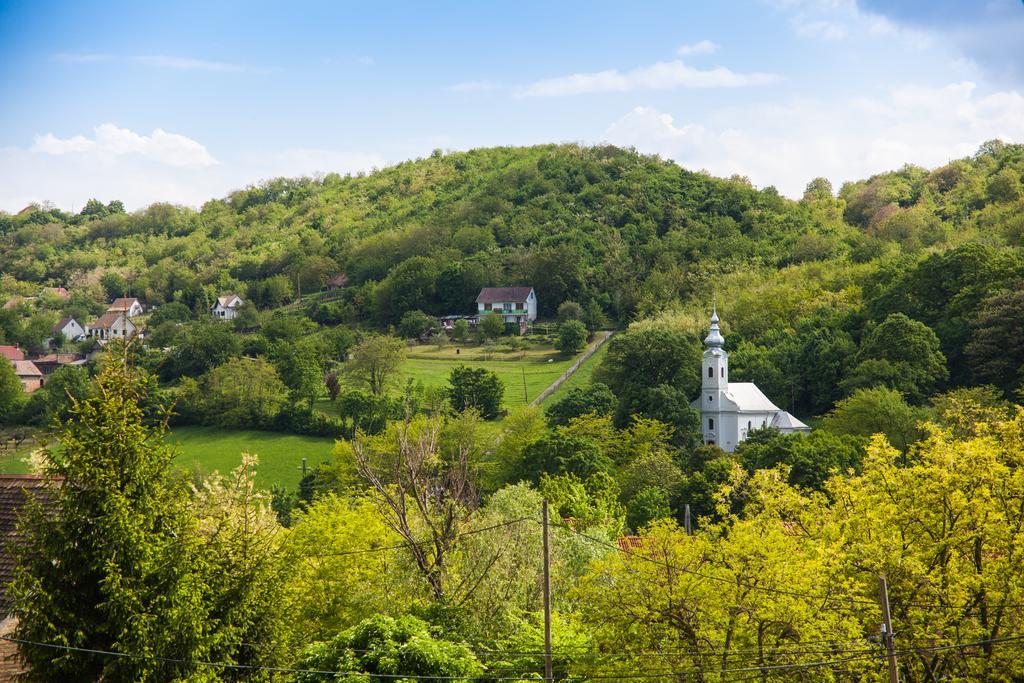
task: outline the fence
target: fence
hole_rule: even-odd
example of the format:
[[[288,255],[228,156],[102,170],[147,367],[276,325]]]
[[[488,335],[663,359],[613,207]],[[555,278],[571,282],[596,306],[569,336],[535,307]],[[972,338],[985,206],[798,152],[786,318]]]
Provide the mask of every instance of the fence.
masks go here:
[[[530,405],[535,406],[540,404],[560,387],[577,369],[610,339],[616,333],[607,331],[599,333],[603,336],[599,339],[589,348],[558,378],[532,401],[531,400]]]

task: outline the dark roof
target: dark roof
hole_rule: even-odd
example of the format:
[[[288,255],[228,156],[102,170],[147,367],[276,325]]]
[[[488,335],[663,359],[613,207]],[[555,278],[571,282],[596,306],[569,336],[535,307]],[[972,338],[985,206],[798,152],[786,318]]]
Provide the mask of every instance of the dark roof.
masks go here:
[[[533,288],[528,286],[518,286],[516,287],[488,288],[483,288],[477,298],[475,302],[484,304],[509,302],[516,303],[525,302]]]
[[[32,475],[23,475],[1,474],[0,479],[0,612],[6,614],[10,604],[5,591],[12,579],[15,566],[15,559],[10,546],[20,541],[18,533],[18,524],[22,509],[29,497],[33,497],[41,503],[45,509],[52,512],[56,509],[56,490],[62,484],[62,480]]]
[[[58,322],[52,329],[52,332],[55,334],[62,331],[65,326],[75,319],[71,316],[63,316]]]
[[[123,317],[127,320],[127,317],[124,310],[114,311],[108,310],[89,326],[92,328],[97,329],[108,329],[119,319]]]

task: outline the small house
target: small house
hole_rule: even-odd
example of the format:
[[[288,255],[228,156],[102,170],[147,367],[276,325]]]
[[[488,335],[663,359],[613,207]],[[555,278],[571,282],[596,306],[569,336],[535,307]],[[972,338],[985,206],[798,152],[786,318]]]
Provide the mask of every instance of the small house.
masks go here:
[[[39,297],[48,296],[53,296],[66,301],[70,300],[71,296],[68,290],[63,287],[45,287],[39,292]]]
[[[499,313],[503,318],[505,322],[522,324],[536,320],[537,314],[537,298],[533,288],[525,285],[520,287],[482,288],[476,300],[479,315],[491,312]]]
[[[114,300],[107,309],[107,313],[125,313],[128,318],[136,317],[143,314],[144,308],[137,298],[131,297],[122,297]]]
[[[331,276],[327,281],[327,290],[336,290],[344,288],[348,282],[348,278],[346,274],[342,273],[338,273]]]
[[[124,311],[107,311],[89,326],[88,331],[89,336],[100,340],[125,339],[132,337],[137,333],[137,326],[130,320],[130,316]]]
[[[72,316],[65,316],[51,329],[55,339],[58,334],[63,335],[64,339],[72,342],[76,342],[86,337],[86,331]]]
[[[24,393],[32,393],[41,387],[43,382],[43,374],[39,368],[31,361],[25,360],[14,360],[13,363],[16,374],[21,383]]]
[[[244,301],[236,294],[227,294],[217,298],[216,302],[211,307],[211,314],[216,318],[226,320],[232,320],[236,317],[238,309],[244,305]]]

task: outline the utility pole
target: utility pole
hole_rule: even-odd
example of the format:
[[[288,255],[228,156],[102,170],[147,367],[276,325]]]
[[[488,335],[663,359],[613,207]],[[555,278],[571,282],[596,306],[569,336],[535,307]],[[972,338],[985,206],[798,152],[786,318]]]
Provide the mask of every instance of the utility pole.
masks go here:
[[[550,565],[549,546],[549,517],[548,502],[545,498],[542,503],[543,533],[543,587],[545,672],[544,680],[550,683],[554,681],[551,647]]]
[[[528,395],[525,368],[524,366],[521,366],[522,375],[523,379],[524,397],[524,403],[529,404],[529,400]]]
[[[879,597],[882,614],[884,620],[882,638],[887,651],[887,655],[889,678],[890,683],[899,683],[899,678],[895,648],[895,644],[890,612],[887,579],[883,576],[879,576],[879,588],[880,592]]]
[[[684,507],[684,528],[687,535],[692,535],[690,506],[687,502]]]

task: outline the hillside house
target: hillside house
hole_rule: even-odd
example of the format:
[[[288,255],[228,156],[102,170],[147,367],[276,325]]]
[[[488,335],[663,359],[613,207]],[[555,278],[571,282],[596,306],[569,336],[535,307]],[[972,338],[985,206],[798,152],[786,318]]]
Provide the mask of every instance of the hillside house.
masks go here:
[[[348,278],[346,274],[342,273],[338,273],[331,276],[327,281],[327,289],[330,291],[341,289],[347,286]]]
[[[482,288],[476,300],[479,316],[492,312],[500,314],[506,323],[517,323],[524,332],[528,323],[537,319],[537,299],[534,289],[528,286],[517,286],[519,287]]]
[[[50,295],[66,301],[70,300],[71,296],[68,290],[63,287],[45,287],[39,292],[39,297]]]
[[[729,382],[728,353],[724,350],[725,340],[720,330],[717,312],[713,311],[710,330],[704,342],[706,348],[703,356],[701,397],[691,403],[691,407],[700,411],[704,444],[718,444],[725,452],[731,452],[756,429],[773,428],[785,434],[797,432],[809,432],[810,428],[788,412],[779,408],[753,383]]]
[[[25,352],[17,346],[7,345],[0,345],[0,356],[10,361],[14,361],[25,360]]]
[[[54,339],[59,335],[63,335],[64,339],[71,342],[76,342],[86,337],[86,330],[72,316],[65,316],[51,329]]]
[[[135,336],[138,330],[136,325],[130,320],[130,316],[124,311],[107,311],[88,327],[88,335],[93,338],[101,340],[120,339],[125,339]]]
[[[216,318],[224,320],[232,320],[236,317],[238,309],[244,305],[244,301],[237,294],[227,294],[217,298],[216,302],[211,307],[211,314]]]
[[[41,387],[43,383],[43,374],[39,368],[31,361],[25,360],[16,360],[12,362],[14,366],[16,374],[21,383],[24,393],[32,393]]]
[[[131,297],[122,297],[114,300],[107,309],[107,313],[125,313],[128,319],[139,316],[143,314],[144,308],[137,298]]]

